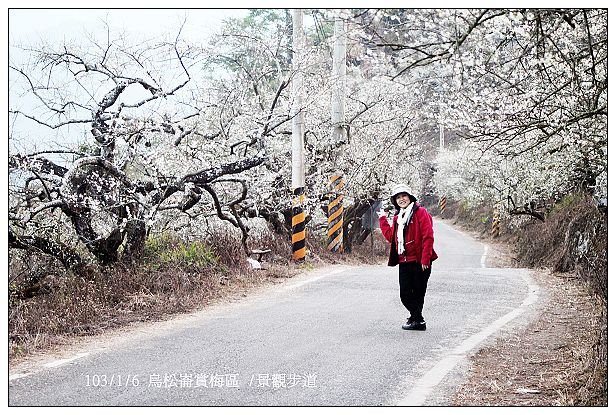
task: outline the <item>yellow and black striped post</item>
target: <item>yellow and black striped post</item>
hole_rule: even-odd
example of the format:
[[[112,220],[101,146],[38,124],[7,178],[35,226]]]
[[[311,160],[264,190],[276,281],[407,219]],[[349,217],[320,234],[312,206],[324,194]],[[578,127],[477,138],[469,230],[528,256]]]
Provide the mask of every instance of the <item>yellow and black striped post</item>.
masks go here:
[[[292,258],[296,261],[303,261],[305,258],[306,252],[305,237],[306,239],[305,224],[305,215],[303,207],[305,196],[304,191],[304,187],[299,187],[294,189],[292,213]]]
[[[341,192],[344,185],[343,177],[339,174],[335,174],[330,177],[330,187],[331,195],[328,207],[328,249],[333,252],[343,253],[343,232],[342,228],[343,224],[343,196]]]
[[[500,234],[500,213],[499,206],[498,204],[494,205],[494,206],[492,222],[492,232],[491,230],[492,237],[498,237]]]
[[[447,199],[446,201],[446,196],[442,195],[439,201],[439,206],[441,214],[441,216],[443,216],[446,209]]]

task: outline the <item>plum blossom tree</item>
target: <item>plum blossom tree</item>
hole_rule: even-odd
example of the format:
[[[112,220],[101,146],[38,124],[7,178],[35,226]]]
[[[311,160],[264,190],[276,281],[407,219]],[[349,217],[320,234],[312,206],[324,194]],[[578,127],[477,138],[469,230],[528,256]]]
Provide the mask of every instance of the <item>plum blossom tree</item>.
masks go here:
[[[20,98],[11,103],[10,113],[17,119],[23,119],[52,131],[73,128],[86,136],[88,141],[80,150],[64,151],[53,147],[30,153],[15,151],[20,138],[16,132],[10,139],[14,145],[8,162],[15,180],[11,200],[9,239],[11,248],[36,249],[60,259],[69,268],[79,266],[83,260],[69,237],[49,231],[56,211],[69,221],[75,238],[102,264],[113,262],[119,258],[120,247],[126,259],[141,253],[148,229],[163,211],[173,209],[187,213],[208,194],[219,217],[241,227],[236,210],[237,200],[229,201],[228,212],[224,212],[214,183],[262,164],[267,159],[263,151],[253,150],[240,153],[229,150],[229,143],[246,139],[243,129],[236,129],[242,115],[221,107],[219,99],[232,99],[237,90],[226,90],[192,99],[197,92],[190,88],[195,66],[201,57],[197,50],[181,41],[180,35],[170,41],[131,47],[124,38],[113,39],[110,34],[105,43],[94,41],[84,49],[70,45],[45,45],[29,51],[34,60],[30,68],[11,64],[10,68],[21,81]],[[70,154],[71,159],[59,161],[49,156],[57,153]],[[25,97],[37,103],[28,108]],[[52,143],[43,136],[39,142]]]
[[[468,9],[464,10],[359,10],[353,18],[363,27],[363,43],[387,55],[391,78],[405,83],[418,79],[418,69],[426,68],[439,86],[430,106],[437,121],[467,141],[457,150],[440,156],[438,187],[441,192],[456,194],[465,187],[467,198],[517,201],[509,206],[512,213],[520,211],[518,203],[526,204],[535,199],[555,200],[575,188],[606,195],[605,180],[607,165],[607,11],[599,9]]]
[[[462,70],[458,69],[456,98],[452,99],[452,119],[462,120],[463,136],[477,144],[479,150],[486,152],[501,163],[517,167],[508,173],[516,178],[517,184],[509,187],[498,199],[519,199],[523,204],[535,199],[546,201],[556,200],[574,189],[599,193],[597,178],[607,172],[607,57],[606,12],[602,10],[575,10],[559,11],[528,10],[513,11],[494,19],[490,27],[481,27],[477,34],[483,39],[485,53],[476,54],[474,63],[467,67],[462,78]],[[461,60],[472,60],[470,51],[461,51]],[[510,212],[518,212],[520,205],[511,203]]]
[[[409,126],[417,115],[418,111],[407,111],[409,99],[400,85],[385,77],[371,79],[357,65],[349,67],[345,125],[347,130],[346,141],[333,140],[331,136],[331,90],[336,86],[331,74],[332,32],[333,14],[327,11],[307,12],[316,20],[312,30],[308,32],[310,46],[306,51],[306,63],[302,65],[307,94],[305,105],[306,120],[306,188],[308,221],[317,218],[313,225],[318,227],[324,224],[329,175],[339,170],[345,173],[345,194],[347,199],[345,226],[349,231],[347,246],[351,246],[353,237],[361,230],[361,215],[378,199],[387,177],[403,180],[415,174],[417,166],[405,156],[417,150],[401,151],[416,139],[411,136]],[[277,93],[277,86],[288,82],[292,78],[284,49],[290,40],[280,39],[290,35],[280,28],[289,24],[288,16],[282,11],[264,13],[260,11],[239,22],[231,22],[216,47],[219,57],[213,61],[235,74],[234,83],[243,85],[243,89],[255,98],[243,102],[243,113],[258,114],[260,103]],[[279,95],[280,104],[271,119],[282,121],[282,129],[268,136],[263,142],[269,150],[270,157],[263,167],[269,169],[271,174],[258,185],[249,190],[250,200],[255,201],[259,215],[266,218],[281,232],[288,233],[290,222],[290,164],[290,130],[287,122],[292,116],[290,112],[292,98],[286,88]],[[282,220],[271,221],[279,216],[279,211],[285,217],[284,225]],[[254,24],[265,16],[268,24]],[[399,157],[400,163],[390,161],[393,157]],[[256,29],[267,25],[269,30]],[[381,65],[376,59],[371,64]],[[260,80],[256,86],[253,80]],[[247,27],[246,20],[251,22]]]

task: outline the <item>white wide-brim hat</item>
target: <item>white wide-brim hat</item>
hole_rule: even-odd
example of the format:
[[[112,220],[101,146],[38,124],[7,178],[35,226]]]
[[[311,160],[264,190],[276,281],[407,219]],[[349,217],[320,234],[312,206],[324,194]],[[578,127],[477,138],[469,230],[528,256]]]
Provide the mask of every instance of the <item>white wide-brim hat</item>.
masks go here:
[[[414,196],[412,191],[410,187],[404,184],[398,184],[393,187],[391,192],[390,193],[390,198],[392,205],[396,207],[398,209],[400,208],[396,202],[395,200],[397,195],[401,193],[405,193],[409,195],[411,202],[416,202],[417,198]]]

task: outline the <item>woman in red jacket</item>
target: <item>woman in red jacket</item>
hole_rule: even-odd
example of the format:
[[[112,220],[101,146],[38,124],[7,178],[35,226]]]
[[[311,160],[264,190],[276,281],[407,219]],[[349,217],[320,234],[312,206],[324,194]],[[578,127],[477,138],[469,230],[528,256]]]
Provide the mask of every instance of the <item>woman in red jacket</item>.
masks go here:
[[[403,304],[410,313],[406,323],[401,327],[406,330],[426,330],[426,324],[422,314],[427,283],[431,273],[432,262],[438,257],[433,248],[434,239],[432,218],[425,208],[420,206],[408,185],[395,185],[391,193],[391,203],[396,209],[392,222],[388,221],[387,214],[382,210],[378,212],[380,227],[384,236],[391,244],[388,265],[392,266],[399,265],[399,275],[400,297]]]

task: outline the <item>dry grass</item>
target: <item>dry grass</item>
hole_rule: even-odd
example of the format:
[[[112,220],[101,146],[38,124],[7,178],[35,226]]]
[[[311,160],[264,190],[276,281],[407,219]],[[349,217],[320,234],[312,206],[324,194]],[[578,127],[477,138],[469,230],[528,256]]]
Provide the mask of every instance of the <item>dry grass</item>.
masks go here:
[[[549,267],[558,272],[575,272],[580,279],[588,281],[593,289],[607,301],[607,216],[597,210],[594,200],[588,196],[580,194],[575,194],[567,197],[552,209],[544,223],[538,222],[530,222],[525,227],[524,232],[518,234],[513,239],[519,261],[527,266]]]

